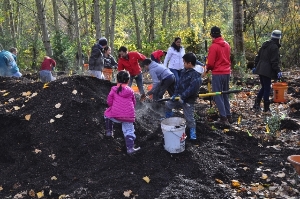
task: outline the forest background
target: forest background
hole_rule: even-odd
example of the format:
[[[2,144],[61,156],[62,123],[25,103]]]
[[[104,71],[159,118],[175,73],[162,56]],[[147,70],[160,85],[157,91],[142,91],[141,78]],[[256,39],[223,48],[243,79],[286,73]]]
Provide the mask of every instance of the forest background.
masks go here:
[[[22,71],[37,72],[45,55],[53,57],[57,62],[57,70],[67,71],[72,70],[82,71],[81,56],[76,61],[76,53],[85,55],[83,61],[87,63],[91,47],[100,37],[106,37],[112,49],[112,55],[117,59],[117,49],[122,45],[127,46],[129,51],[138,51],[149,57],[152,51],[159,49],[166,50],[177,36],[182,37],[182,44],[187,51],[195,52],[200,60],[207,54],[205,47],[206,41],[209,47],[211,40],[209,34],[211,26],[220,26],[223,37],[230,43],[234,57],[233,68],[245,70],[247,63],[252,61],[261,44],[270,38],[270,34],[275,29],[282,30],[281,67],[286,68],[298,66],[300,61],[299,47],[300,43],[300,14],[299,10],[300,0],[1,0],[0,7],[0,43],[3,49],[7,50],[12,47],[18,48],[18,65]]]

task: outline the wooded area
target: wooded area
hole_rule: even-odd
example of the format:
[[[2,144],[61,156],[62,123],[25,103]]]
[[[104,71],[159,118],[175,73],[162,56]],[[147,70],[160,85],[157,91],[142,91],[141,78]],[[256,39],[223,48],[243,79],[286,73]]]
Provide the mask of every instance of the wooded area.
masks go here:
[[[209,34],[210,28],[215,25],[221,27],[222,34],[231,45],[236,61],[233,67],[239,67],[246,68],[244,56],[251,62],[262,42],[270,38],[270,34],[275,28],[283,32],[281,53],[282,68],[298,66],[300,61],[299,47],[300,41],[298,34],[300,28],[299,21],[300,15],[299,10],[300,0],[231,0],[187,0],[183,1],[175,0],[148,0],[138,1],[130,0],[53,0],[49,1],[37,0],[3,0],[0,6],[0,43],[5,50],[14,47],[18,47],[18,65],[21,70],[34,71],[38,70],[43,57],[47,55],[53,57],[58,63],[58,70],[75,70],[81,68],[75,60],[75,55],[82,52],[87,60],[91,47],[98,38],[105,36],[108,40],[114,55],[116,55],[115,50],[124,44],[131,51],[137,50],[147,56],[156,49],[166,50],[176,36],[180,36],[187,51],[191,51],[203,58],[206,54],[204,45],[206,39],[210,45],[211,40]]]

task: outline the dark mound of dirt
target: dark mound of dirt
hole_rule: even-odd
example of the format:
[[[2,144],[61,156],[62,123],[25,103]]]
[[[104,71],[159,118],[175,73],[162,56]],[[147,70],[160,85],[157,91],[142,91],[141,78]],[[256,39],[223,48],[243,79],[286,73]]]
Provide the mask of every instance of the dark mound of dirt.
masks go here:
[[[212,126],[202,119],[197,120],[197,131],[198,141],[194,142],[186,141],[185,151],[179,154],[169,154],[163,147],[163,134],[160,127],[161,112],[146,103],[137,102],[135,128],[137,137],[136,144],[142,148],[139,153],[133,156],[126,155],[125,144],[120,124],[114,124],[115,136],[112,140],[105,138],[103,112],[107,108],[106,98],[113,84],[95,78],[82,76],[73,76],[59,79],[46,85],[28,78],[0,78],[0,134],[1,138],[0,153],[0,184],[3,189],[0,193],[0,198],[12,198],[19,193],[24,198],[38,198],[29,196],[29,190],[36,192],[44,192],[44,198],[59,198],[62,194],[69,195],[64,198],[124,198],[123,191],[132,190],[130,197],[146,199],[161,198],[203,198],[207,199],[234,198],[229,187],[217,185],[215,180],[219,179],[228,184],[234,179],[238,180],[242,183],[260,182],[265,183],[257,169],[263,161],[265,169],[280,170],[285,169],[292,172],[292,168],[287,165],[282,165],[288,155],[295,152],[290,149],[283,149],[279,152],[271,147],[267,148],[261,146],[272,145],[272,142],[263,143],[244,132],[230,130],[225,133],[220,130],[212,130]],[[270,177],[269,184],[281,182],[279,178]],[[246,191],[237,194],[244,198],[248,195]],[[147,176],[151,179],[147,184],[142,178]],[[181,112],[176,114],[182,116]]]

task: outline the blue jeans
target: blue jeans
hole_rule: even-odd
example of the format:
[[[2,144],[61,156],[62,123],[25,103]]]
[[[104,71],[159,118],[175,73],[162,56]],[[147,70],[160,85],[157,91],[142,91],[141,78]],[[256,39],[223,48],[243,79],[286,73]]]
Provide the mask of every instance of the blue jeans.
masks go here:
[[[170,68],[170,71],[174,74],[176,82],[176,86],[179,82],[180,77],[181,73],[181,70],[178,70]]]
[[[184,103],[182,104],[178,101],[171,101],[171,100],[166,102],[166,112],[172,112],[172,109],[177,109],[182,108],[183,110],[184,118],[185,118],[187,123],[187,127],[192,128],[196,128],[196,124],[194,116],[194,104],[190,104]]]
[[[271,78],[269,78],[265,76],[259,75],[261,86],[262,86],[257,96],[258,99],[262,99],[262,97],[264,101],[269,101],[269,97],[271,88]]]
[[[121,123],[122,127],[122,132],[123,130],[124,137],[129,136],[133,136],[131,137],[136,138],[134,126],[133,122],[122,122],[114,118],[107,118],[110,119],[112,122],[117,123]],[[105,115],[104,118],[106,118]]]
[[[141,72],[139,75],[134,76],[130,76],[130,80],[129,81],[128,86],[131,87],[133,80],[134,79],[135,79],[137,86],[139,90],[140,94],[145,94],[143,86],[143,77]]]
[[[228,74],[224,75],[212,75],[212,91],[215,92],[228,91],[229,89],[229,85],[230,75]],[[214,96],[214,100],[217,106],[220,116],[226,117],[227,116],[231,115],[230,111],[229,94],[224,94],[220,95]]]

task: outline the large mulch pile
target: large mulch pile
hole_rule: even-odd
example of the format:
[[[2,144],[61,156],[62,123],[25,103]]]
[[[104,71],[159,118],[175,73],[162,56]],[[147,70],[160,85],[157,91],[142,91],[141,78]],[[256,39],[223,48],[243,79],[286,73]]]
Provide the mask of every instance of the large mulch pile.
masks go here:
[[[31,79],[29,75],[19,79],[0,77],[0,198],[44,198],[51,199],[76,198],[80,199],[125,198],[147,199],[162,198],[201,198],[205,199],[236,198],[299,198],[299,185],[295,179],[295,170],[287,161],[288,156],[294,154],[300,154],[299,145],[288,146],[279,139],[272,139],[264,140],[248,133],[241,128],[232,128],[228,130],[216,129],[208,120],[207,111],[209,104],[200,103],[196,105],[197,121],[197,142],[186,141],[185,151],[178,154],[171,154],[164,149],[164,139],[160,125],[163,114],[163,107],[153,106],[149,103],[137,102],[136,111],[137,115],[135,127],[137,137],[136,144],[142,148],[139,153],[132,156],[126,154],[125,144],[120,124],[114,124],[115,136],[112,140],[105,138],[103,112],[107,107],[106,98],[113,83],[86,76],[78,76],[64,77],[46,85]],[[284,131],[290,135],[299,136],[297,132],[299,125],[291,119],[285,119]],[[248,123],[249,131],[255,123]],[[235,119],[243,113],[236,112]],[[177,112],[177,116],[182,116],[182,112]],[[239,126],[236,122],[233,126]],[[146,182],[148,177],[150,181]]]

